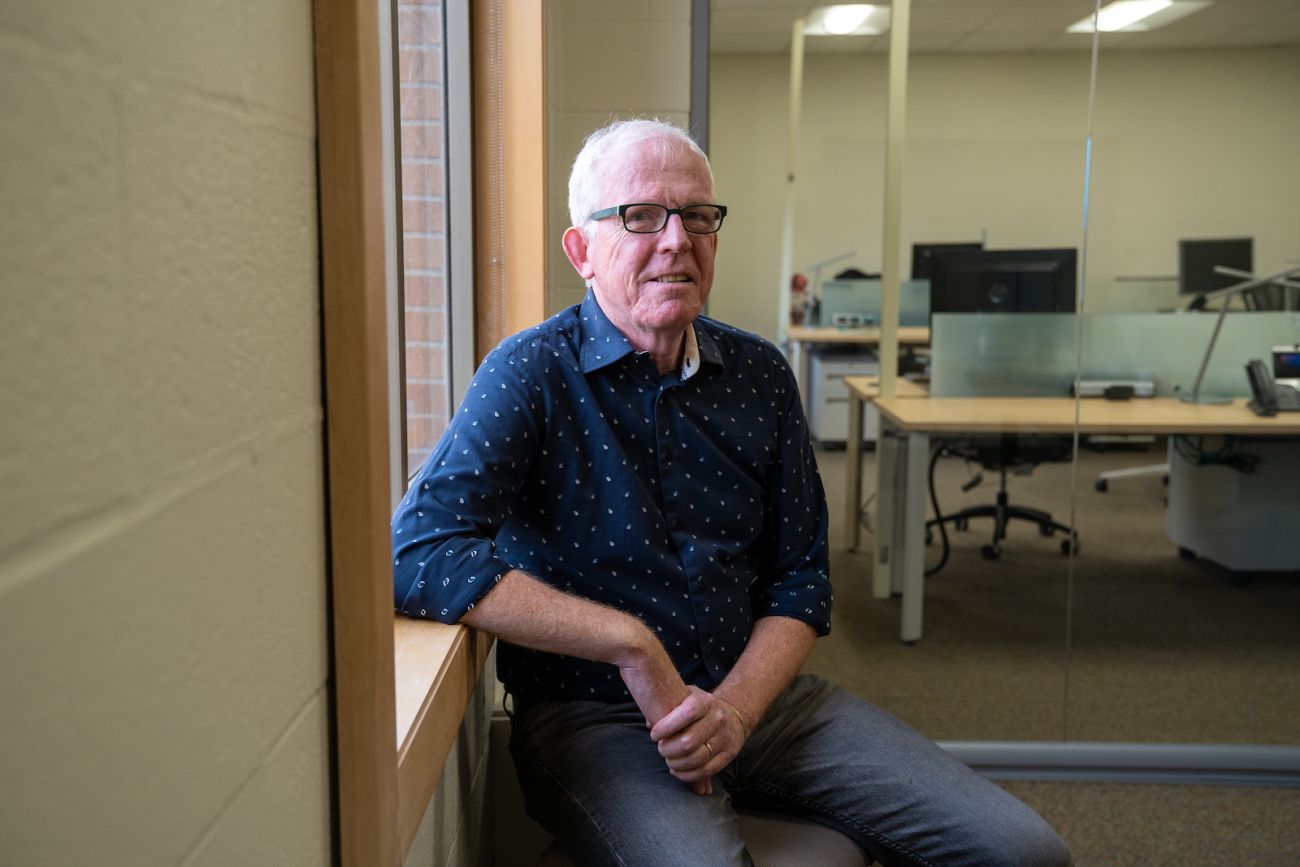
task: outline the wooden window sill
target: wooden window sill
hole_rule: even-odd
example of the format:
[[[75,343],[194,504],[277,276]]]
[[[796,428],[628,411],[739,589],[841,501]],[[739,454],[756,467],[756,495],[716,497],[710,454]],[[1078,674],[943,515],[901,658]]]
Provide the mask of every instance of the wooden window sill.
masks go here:
[[[394,622],[394,639],[397,759],[398,771],[398,831],[403,858],[412,844],[480,677],[493,640],[490,635],[459,625],[454,626],[397,616]]]

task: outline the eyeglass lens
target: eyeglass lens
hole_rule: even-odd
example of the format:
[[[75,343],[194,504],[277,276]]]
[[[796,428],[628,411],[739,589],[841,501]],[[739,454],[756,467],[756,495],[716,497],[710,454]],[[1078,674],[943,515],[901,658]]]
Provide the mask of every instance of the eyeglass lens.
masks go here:
[[[627,231],[635,233],[657,233],[665,227],[671,211],[664,206],[655,204],[635,204],[627,207],[623,217],[624,225]],[[710,205],[691,205],[679,210],[686,232],[705,234],[716,232],[721,225],[723,214],[720,208]]]

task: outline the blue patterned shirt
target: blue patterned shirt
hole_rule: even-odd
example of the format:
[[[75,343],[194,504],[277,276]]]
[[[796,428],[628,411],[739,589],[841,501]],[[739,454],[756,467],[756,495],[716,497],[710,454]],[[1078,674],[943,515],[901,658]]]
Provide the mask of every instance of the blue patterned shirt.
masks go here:
[[[455,623],[511,569],[519,569],[559,589],[631,613],[655,631],[686,682],[710,691],[723,679],[745,647],[756,617],[780,615],[808,622],[820,634],[829,633],[832,597],[828,574],[826,506],[794,377],[777,348],[755,336],[701,316],[693,325],[698,362],[661,377],[648,353],[639,353],[609,321],[590,292],[582,303],[504,341],[485,358],[448,430],[417,475],[393,518],[395,602],[400,613]],[[629,697],[614,666],[498,644],[498,673],[511,693],[525,700],[625,700]]]

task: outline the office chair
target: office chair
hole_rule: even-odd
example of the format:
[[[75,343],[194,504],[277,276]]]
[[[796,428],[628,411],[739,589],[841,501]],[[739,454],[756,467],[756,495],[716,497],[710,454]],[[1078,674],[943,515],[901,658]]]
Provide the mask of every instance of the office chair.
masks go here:
[[[1246,309],[1254,311],[1278,311],[1287,309],[1286,288],[1279,285],[1270,284],[1245,290],[1241,293]]]
[[[1056,520],[1047,511],[1010,503],[1007,489],[1007,472],[1029,470],[1041,463],[1070,461],[1073,453],[1073,439],[1068,436],[1028,436],[1010,433],[976,437],[948,443],[942,446],[943,451],[977,462],[983,469],[999,472],[999,489],[994,503],[973,506],[928,520],[926,524],[926,538],[929,542],[932,527],[950,523],[958,530],[965,530],[972,518],[993,518],[993,530],[991,542],[981,547],[982,556],[991,560],[999,558],[1007,526],[1012,519],[1036,523],[1042,535],[1051,536],[1058,532],[1067,534],[1060,547],[1063,554],[1079,551],[1079,537],[1072,528]],[[930,482],[932,497],[934,490],[932,461]],[[936,499],[934,511],[939,512]]]
[[[1112,480],[1133,478],[1147,476],[1161,476],[1167,485],[1170,471],[1170,464],[1166,463],[1144,465],[1123,469],[1101,471],[1094,483],[1095,490],[1102,493],[1107,491]]]

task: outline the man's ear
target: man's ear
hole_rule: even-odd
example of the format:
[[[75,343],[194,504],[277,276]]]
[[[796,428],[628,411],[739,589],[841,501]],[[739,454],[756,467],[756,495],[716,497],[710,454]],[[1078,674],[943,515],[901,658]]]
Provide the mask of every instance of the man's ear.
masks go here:
[[[562,238],[562,245],[567,258],[582,278],[587,281],[591,280],[594,275],[592,264],[588,256],[589,249],[587,240],[581,231],[576,227],[570,227],[565,232]]]

